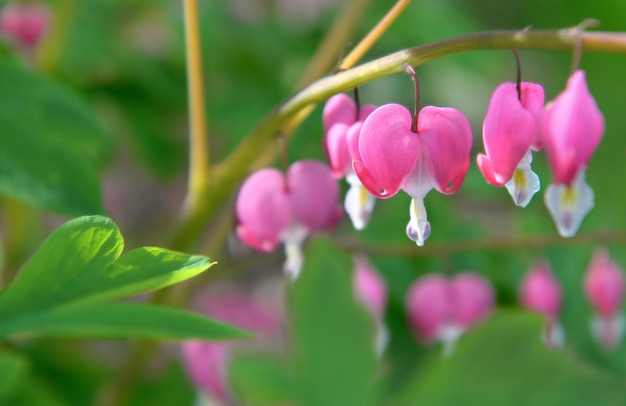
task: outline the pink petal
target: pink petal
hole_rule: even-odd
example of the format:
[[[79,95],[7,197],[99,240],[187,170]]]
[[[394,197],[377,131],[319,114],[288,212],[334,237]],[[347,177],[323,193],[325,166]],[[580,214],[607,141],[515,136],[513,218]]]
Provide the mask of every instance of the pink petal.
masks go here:
[[[538,84],[526,82],[521,82],[521,105],[531,114],[535,120],[536,131],[532,147],[535,150],[540,150],[543,146],[543,142],[541,138],[541,133],[539,130],[541,121],[545,108],[545,96],[543,87]]]
[[[523,305],[528,308],[544,314],[553,322],[557,319],[561,304],[562,298],[561,288],[559,283],[554,277],[547,263],[543,262],[529,270],[522,282],[520,289],[520,298]]]
[[[527,111],[519,100],[516,85],[512,83],[504,83],[496,88],[490,102],[483,125],[483,140],[489,164],[485,166],[487,173],[482,172],[488,182],[501,187],[511,179],[516,168],[519,163],[530,148],[537,133],[536,119],[531,112]],[[482,171],[484,166],[479,163],[479,167]],[[535,94],[527,90],[526,94]],[[538,97],[530,97],[534,101]],[[493,178],[497,182],[489,182]]]
[[[593,307],[600,313],[607,318],[611,318],[621,311],[621,307],[624,295],[624,272],[620,266],[611,260],[608,254],[605,250],[597,250],[594,254],[585,279],[584,284],[586,294]]]
[[[278,242],[279,235],[289,222],[290,216],[290,206],[289,199],[285,191],[285,181],[281,172],[275,169],[263,169],[255,173],[246,180],[240,190],[236,205],[236,211],[239,224],[237,231],[241,239],[252,248],[263,251],[272,250]]]
[[[357,296],[365,306],[376,317],[380,319],[383,317],[387,300],[387,293],[385,283],[378,273],[365,258],[357,258],[355,261],[356,269],[354,274],[355,282],[355,289]]]
[[[420,111],[418,118],[418,133],[422,150],[422,158],[426,163],[429,172],[435,182],[435,187],[441,192],[447,194],[456,192],[460,188],[466,173],[469,163],[472,144],[472,134],[471,127],[466,117],[458,110],[451,108],[443,108],[428,106]]]
[[[217,343],[196,341],[183,342],[182,350],[184,362],[188,375],[193,384],[222,402],[227,402],[230,390],[226,381],[226,368],[228,355],[226,345],[221,343]]]
[[[352,160],[357,160],[361,161],[362,159],[359,150],[358,145],[360,137],[361,130],[364,123],[360,121],[355,123],[348,129],[346,137],[348,150],[350,156]]]
[[[450,322],[454,314],[454,306],[451,300],[449,281],[443,276],[435,274],[430,274],[422,277],[413,283],[409,290],[406,303],[410,326],[417,337],[425,341],[432,341],[437,339],[442,328]]]
[[[249,331],[269,337],[275,336],[279,333],[281,325],[280,319],[277,311],[260,302],[250,295],[232,291],[230,292],[218,293],[212,292],[200,301],[201,311],[209,317],[231,324]]]
[[[349,152],[347,134],[350,127],[346,124],[340,123],[336,123],[329,130],[324,138],[325,150],[327,154],[328,160],[333,171],[333,175],[337,178],[343,177],[346,171],[351,169],[352,159]]]
[[[464,272],[455,276],[450,283],[451,285],[452,299],[455,305],[455,321],[462,326],[467,327],[484,318],[491,312],[494,306],[494,294],[490,284],[486,279],[478,274],[471,272]]]
[[[597,105],[587,88],[584,71],[578,70],[572,74],[568,81],[567,88],[553,101],[544,114],[541,124],[542,139],[545,145],[549,163],[554,176],[554,183],[569,186],[580,169],[586,167],[603,135],[604,129],[604,118]]]
[[[411,131],[412,115],[406,108],[397,104],[388,104],[378,108],[365,120],[361,129],[359,141],[359,150],[362,160],[353,162],[355,172],[365,187],[375,196],[385,198],[395,195],[399,190],[405,177],[410,173],[415,166],[419,151],[419,137]]]
[[[363,122],[369,115],[377,109],[377,106],[372,104],[366,104],[360,108],[359,115],[359,121]]]
[[[292,164],[287,173],[291,211],[295,220],[306,227],[312,232],[335,224],[342,209],[337,204],[339,189],[337,182],[333,177],[330,169],[321,162],[313,160],[303,160]]]
[[[345,94],[340,93],[330,97],[326,103],[322,113],[324,130],[326,134],[334,125],[339,123],[348,125],[349,126],[353,124],[357,120],[356,111],[356,106],[353,100]]]

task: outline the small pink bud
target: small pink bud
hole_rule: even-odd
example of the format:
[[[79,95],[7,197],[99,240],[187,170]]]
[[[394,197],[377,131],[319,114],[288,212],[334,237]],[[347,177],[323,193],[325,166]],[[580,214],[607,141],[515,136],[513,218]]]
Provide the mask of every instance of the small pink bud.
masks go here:
[[[50,14],[47,5],[43,3],[18,3],[12,2],[5,6],[0,14],[0,30],[17,41],[20,45],[31,48],[39,42],[48,26],[50,19]]]
[[[554,183],[571,186],[577,174],[586,168],[604,133],[604,118],[588,89],[584,71],[577,70],[569,78],[566,89],[547,107],[541,122],[541,135],[548,157],[548,161],[554,177]]]
[[[613,262],[605,250],[597,250],[594,254],[586,276],[584,282],[585,293],[596,311],[605,317],[610,318],[621,312],[621,307],[624,295],[624,286],[625,282],[622,268],[617,263]]]
[[[182,351],[184,361],[189,378],[193,384],[223,404],[227,404],[230,391],[228,383],[226,381],[226,370],[228,354],[227,344],[197,341],[188,341],[183,344]]]
[[[521,284],[520,291],[520,298],[523,305],[528,308],[543,314],[547,316],[551,323],[557,320],[562,300],[562,296],[560,284],[554,277],[547,262],[542,262],[528,271]]]
[[[356,294],[358,298],[376,319],[382,319],[385,311],[387,296],[386,287],[384,281],[375,269],[371,265],[367,259],[363,257],[357,257],[355,261],[356,268],[354,273]]]

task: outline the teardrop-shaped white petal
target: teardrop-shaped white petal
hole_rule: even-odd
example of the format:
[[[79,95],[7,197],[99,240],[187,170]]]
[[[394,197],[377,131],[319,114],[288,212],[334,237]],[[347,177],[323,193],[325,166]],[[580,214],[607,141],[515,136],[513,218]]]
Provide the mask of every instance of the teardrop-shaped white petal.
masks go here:
[[[594,195],[592,190],[585,181],[585,170],[581,168],[570,187],[559,184],[550,184],[547,189],[544,197],[545,203],[557,227],[559,234],[564,237],[570,237],[574,236],[587,213],[594,207]]]
[[[348,174],[346,177],[347,182],[351,185],[346,194],[345,201],[345,209],[353,225],[356,230],[362,230],[368,223],[375,205],[376,198],[369,193],[355,174]]]
[[[517,166],[512,178],[505,185],[509,193],[517,206],[526,207],[535,193],[539,191],[540,187],[540,181],[538,175],[531,170],[532,154],[530,148],[529,150]]]
[[[406,231],[407,235],[411,240],[415,241],[418,246],[423,246],[425,241],[429,237],[431,230],[430,225],[427,219],[427,213],[423,202],[423,198],[419,198],[413,197],[410,206],[410,220],[407,226]]]

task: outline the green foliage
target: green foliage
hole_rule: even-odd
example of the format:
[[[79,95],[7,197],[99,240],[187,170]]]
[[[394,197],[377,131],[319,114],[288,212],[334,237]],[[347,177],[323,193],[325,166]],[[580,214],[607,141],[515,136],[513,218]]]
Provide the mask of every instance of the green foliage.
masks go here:
[[[372,386],[376,364],[374,354],[373,325],[364,308],[356,302],[352,286],[352,262],[347,254],[338,250],[325,240],[313,241],[306,253],[306,262],[301,275],[289,293],[289,299],[291,343],[288,361],[254,356],[241,357],[234,365],[231,374],[234,380],[234,387],[241,391],[241,397],[251,404],[269,405],[289,400],[303,406],[366,405],[372,400]]]
[[[442,358],[438,351],[417,368],[417,373],[410,379],[406,389],[392,405],[436,404],[441,405],[529,404],[536,405],[553,405],[557,404],[580,405],[588,404],[621,405],[626,399],[626,389],[623,384],[614,378],[579,361],[566,351],[548,348],[540,338],[543,321],[535,314],[507,311],[501,311],[483,326],[462,338],[454,353],[447,359]]]
[[[0,139],[0,193],[44,209],[68,215],[102,214],[99,177],[110,142],[87,109],[70,93],[38,75],[11,61],[0,59],[0,122],[2,126],[2,135]]]
[[[26,372],[28,364],[26,360],[19,356],[8,352],[0,352],[0,375],[3,379],[0,379],[0,401],[12,392]]]
[[[229,326],[178,310],[137,304],[101,304],[101,302],[113,300],[161,288],[185,280],[202,272],[213,264],[208,258],[183,254],[157,248],[139,248],[119,257],[123,249],[123,239],[116,225],[108,218],[93,216],[70,221],[53,232],[24,266],[13,282],[0,296],[0,337],[20,333],[99,337],[139,337],[181,339],[186,338],[221,339],[243,337],[242,332]]]

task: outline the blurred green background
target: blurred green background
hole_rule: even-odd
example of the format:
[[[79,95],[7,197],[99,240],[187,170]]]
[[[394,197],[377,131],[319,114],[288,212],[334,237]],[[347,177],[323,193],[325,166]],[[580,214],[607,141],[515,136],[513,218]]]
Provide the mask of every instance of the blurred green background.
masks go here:
[[[557,233],[543,202],[543,188],[525,210],[514,206],[505,190],[487,185],[473,161],[461,191],[449,197],[431,191],[425,201],[433,231],[422,252],[404,234],[410,198],[403,194],[378,203],[368,229],[357,234],[344,219],[335,234],[337,240],[400,248],[405,256],[378,253],[370,259],[386,280],[390,294],[386,320],[391,332],[390,345],[378,373],[379,397],[392,404],[549,404],[585,404],[588,399],[609,394],[604,404],[620,404],[618,383],[626,379],[626,349],[623,344],[610,354],[598,348],[589,331],[591,310],[582,292],[582,279],[595,248],[605,245],[618,263],[626,266],[626,190],[623,183],[626,172],[626,115],[624,109],[626,55],[583,53],[581,66],[587,73],[588,85],[606,119],[606,134],[590,164],[586,179],[595,192],[595,207],[583,222],[579,233],[616,232],[614,241],[603,243],[564,243]],[[105,207],[129,241],[130,245],[163,243],[159,226],[180,203],[184,194],[187,156],[187,109],[182,8],[180,0],[59,0],[49,2],[55,10],[55,25],[39,51],[33,70],[75,93],[85,101],[113,143],[102,180]],[[264,115],[290,95],[328,28],[345,2],[326,0],[252,0],[218,1],[200,0],[205,81],[212,159],[215,163],[228,155]],[[573,27],[586,18],[598,19],[601,31],[626,31],[626,2],[618,0],[581,1],[414,0],[367,55],[365,60],[431,41],[484,30]],[[496,288],[500,307],[509,310],[480,332],[486,343],[509,342],[510,346],[485,344],[492,353],[480,353],[481,342],[469,338],[447,370],[441,366],[439,347],[425,347],[415,341],[407,328],[404,304],[406,290],[414,279],[428,272],[454,273],[468,269],[487,276]],[[436,60],[417,68],[421,83],[421,105],[453,106],[464,112],[472,123],[475,141],[472,156],[482,151],[481,128],[489,97],[499,82],[515,80],[515,62],[510,50],[466,52]],[[35,375],[42,391],[63,404],[83,404],[92,400],[102,382],[114,375],[117,363],[100,363],[62,342],[51,340],[33,343],[29,351],[39,366]],[[558,355],[542,347],[537,337],[540,320],[518,312],[517,287],[526,270],[545,257],[563,286],[564,300],[560,319],[565,330],[566,348]],[[194,395],[176,359],[150,376],[130,399],[132,404],[191,404]],[[549,101],[562,91],[569,76],[572,52],[522,50],[522,79],[543,84]],[[233,283],[256,284],[262,274],[280,275],[280,257],[260,261],[231,257],[226,250],[208,254],[225,264],[218,276]],[[379,104],[395,102],[413,106],[412,83],[407,75],[393,75],[361,87],[361,102]],[[320,105],[293,135],[289,147],[289,159],[323,158]],[[356,43],[384,14],[394,2],[372,0],[352,40]],[[546,247],[537,249],[520,246],[497,248],[499,240],[529,239],[536,235],[548,236]],[[535,154],[533,166],[545,188],[551,179],[544,154]],[[509,351],[516,348],[534,356],[507,362]],[[484,241],[483,250],[464,250],[463,241]],[[489,382],[474,381],[466,388],[446,386],[465,382],[468,376],[485,378]],[[540,384],[569,371],[573,373],[547,389]],[[106,350],[123,355],[129,344],[119,342]],[[578,361],[593,371],[588,374],[570,371]],[[536,397],[506,397],[523,391],[536,389]],[[33,246],[43,234],[42,230],[30,237]],[[508,388],[511,381],[519,379],[519,389]],[[439,397],[449,391],[459,397]],[[11,52],[6,46],[3,53],[8,59]]]

